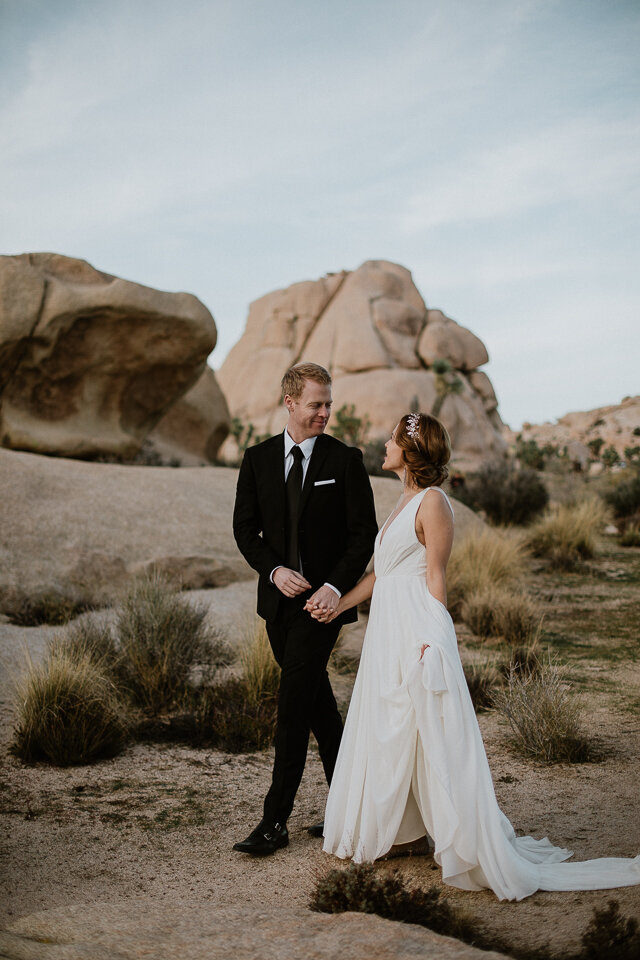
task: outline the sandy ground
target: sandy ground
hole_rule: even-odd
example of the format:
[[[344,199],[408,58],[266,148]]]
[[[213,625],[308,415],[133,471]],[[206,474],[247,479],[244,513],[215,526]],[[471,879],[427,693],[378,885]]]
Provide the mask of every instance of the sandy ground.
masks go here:
[[[159,902],[207,898],[219,905],[306,906],[317,874],[338,863],[321,852],[321,843],[305,834],[304,827],[321,819],[327,791],[317,753],[311,748],[303,782],[290,823],[291,845],[267,860],[252,860],[230,848],[256,824],[270,777],[271,752],[237,756],[173,745],[135,745],[115,759],[84,767],[58,769],[42,764],[24,767],[7,753],[12,729],[11,677],[19,668],[25,645],[37,660],[52,628],[19,628],[0,623],[2,682],[0,689],[0,835],[1,839],[0,926],[34,911],[69,904],[147,897]],[[543,836],[574,850],[577,858],[640,854],[638,786],[640,779],[640,718],[624,705],[640,697],[640,673],[637,662],[602,666],[620,691],[612,710],[610,696],[595,692],[588,700],[588,718],[603,747],[605,760],[594,764],[548,766],[514,757],[506,741],[506,726],[492,713],[481,714],[480,720],[500,804],[519,832]],[[551,942],[556,949],[575,948],[594,908],[615,897],[625,914],[640,917],[640,888],[576,893],[539,893],[520,903],[499,903],[491,892],[469,893],[445,887],[443,893],[488,929],[516,944],[539,945]],[[430,857],[415,857],[381,864],[383,870],[398,869],[407,880],[423,887],[441,886],[438,869]],[[227,611],[251,604],[253,595],[246,585],[234,585],[220,602],[216,615],[223,623]],[[341,693],[346,694],[346,682],[340,677]]]

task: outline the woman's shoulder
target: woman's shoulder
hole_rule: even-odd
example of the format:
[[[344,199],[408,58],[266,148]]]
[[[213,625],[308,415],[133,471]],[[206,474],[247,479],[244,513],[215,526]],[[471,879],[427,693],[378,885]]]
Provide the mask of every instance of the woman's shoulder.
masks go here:
[[[432,486],[426,488],[423,494],[419,505],[418,512],[425,520],[441,518],[452,523],[454,520],[454,512],[453,507],[446,493],[438,486]]]

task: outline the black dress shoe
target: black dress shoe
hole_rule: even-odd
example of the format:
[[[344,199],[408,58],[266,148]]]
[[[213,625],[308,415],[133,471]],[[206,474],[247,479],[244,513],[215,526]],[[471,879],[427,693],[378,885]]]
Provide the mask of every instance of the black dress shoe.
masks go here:
[[[324,838],[324,821],[306,828],[308,834],[315,838]]]
[[[271,824],[263,820],[249,835],[245,840],[235,843],[232,849],[256,856],[264,856],[272,854],[279,848],[287,846],[289,842],[287,827],[278,823]]]

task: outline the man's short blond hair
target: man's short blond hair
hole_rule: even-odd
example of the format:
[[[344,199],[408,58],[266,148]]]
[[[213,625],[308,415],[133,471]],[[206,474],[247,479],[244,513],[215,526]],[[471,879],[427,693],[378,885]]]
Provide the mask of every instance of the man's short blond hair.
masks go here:
[[[328,371],[320,365],[310,362],[297,364],[289,368],[284,375],[281,382],[282,394],[283,399],[287,394],[294,400],[300,397],[304,389],[305,381],[311,380],[324,385],[331,385],[332,379]]]

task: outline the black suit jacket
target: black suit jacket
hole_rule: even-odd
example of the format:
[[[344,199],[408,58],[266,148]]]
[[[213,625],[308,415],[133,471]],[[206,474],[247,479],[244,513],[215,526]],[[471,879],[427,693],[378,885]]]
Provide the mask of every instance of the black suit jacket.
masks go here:
[[[327,581],[344,594],[359,580],[373,551],[377,527],[372,489],[363,462],[361,451],[347,446],[331,436],[323,434],[317,437],[307,470],[301,496],[299,523],[299,542],[303,573],[315,590]],[[275,620],[286,599],[270,581],[270,573],[277,565],[286,565],[286,502],[284,468],[284,435],[280,434],[246,450],[239,472],[233,520],[234,535],[239,549],[250,565],[259,573],[258,596],[258,614],[266,620]],[[357,608],[352,608],[339,619],[344,623],[357,620]]]

